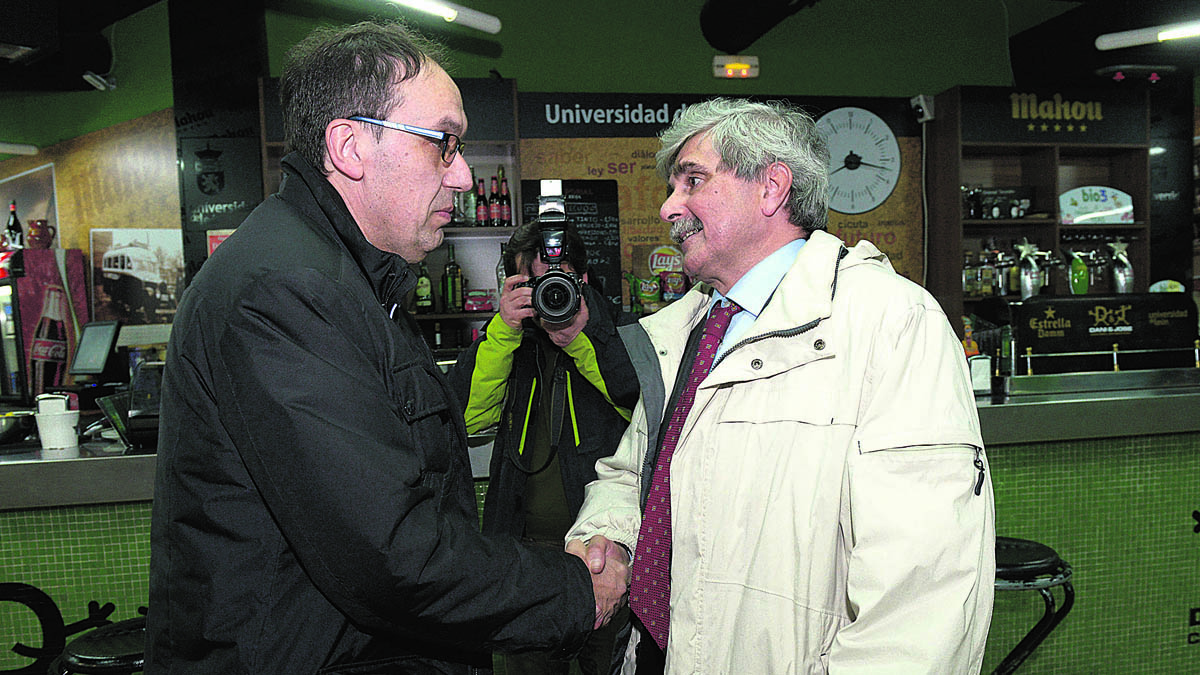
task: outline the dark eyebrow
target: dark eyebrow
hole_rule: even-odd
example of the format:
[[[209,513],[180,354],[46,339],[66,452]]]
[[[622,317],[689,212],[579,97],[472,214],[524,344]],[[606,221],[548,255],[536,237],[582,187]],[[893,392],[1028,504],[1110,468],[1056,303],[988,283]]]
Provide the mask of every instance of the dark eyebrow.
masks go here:
[[[464,128],[459,122],[447,116],[442,118],[438,123],[437,129],[460,136],[462,136]]]
[[[672,169],[671,175],[676,176],[695,171],[702,173],[711,173],[703,165],[691,160],[685,160],[676,162]]]

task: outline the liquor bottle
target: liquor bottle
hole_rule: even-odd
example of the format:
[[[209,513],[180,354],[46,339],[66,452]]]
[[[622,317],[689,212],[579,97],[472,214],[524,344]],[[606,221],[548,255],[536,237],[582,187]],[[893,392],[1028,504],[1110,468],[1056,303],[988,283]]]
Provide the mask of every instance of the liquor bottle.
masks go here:
[[[434,311],[434,304],[432,284],[426,264],[423,260],[420,264],[415,293],[415,309],[417,313],[430,313]]]
[[[16,204],[14,199],[10,204],[9,214],[5,234],[8,244],[7,249],[12,250],[24,248],[24,236],[20,221],[17,215]]]
[[[498,178],[492,175],[491,182],[491,188],[489,196],[489,220],[491,226],[496,227],[501,226],[501,210]]]
[[[506,179],[505,174],[505,169],[503,164],[497,166],[497,177],[502,183]]]
[[[61,286],[51,285],[46,287],[41,317],[38,321],[30,348],[28,371],[30,375],[30,397],[36,396],[62,384],[67,358],[67,339],[63,308],[65,294]]]
[[[500,257],[496,265],[495,271],[497,287],[496,297],[497,301],[503,291],[506,274],[504,263],[505,243],[500,243]]]
[[[977,291],[979,296],[984,297],[989,297],[997,294],[996,287],[997,270],[990,257],[989,252],[986,248],[978,253],[978,282]]]
[[[447,313],[455,313],[463,311],[462,270],[455,260],[454,245],[448,245],[448,258],[443,270],[442,281],[442,292],[444,300],[444,308]]]
[[[490,225],[490,207],[485,190],[484,181],[481,177],[477,182],[476,205],[476,226],[485,227]]]
[[[1088,295],[1090,275],[1087,263],[1081,254],[1069,248],[1066,252],[1070,258],[1068,267],[1070,292],[1074,295]]]
[[[441,326],[440,322],[435,322],[433,331],[434,347],[435,350],[440,350],[442,347],[442,335]]]
[[[461,198],[462,212],[461,217],[465,226],[473,226],[477,225],[476,220],[477,214],[475,184],[473,167],[470,167],[472,178],[471,184],[472,188],[462,193]]]
[[[978,277],[978,268],[975,264],[974,259],[974,254],[970,251],[963,251],[962,282],[962,290],[964,297],[974,297],[978,295],[979,288]]]
[[[1133,292],[1134,269],[1127,252],[1129,243],[1118,241],[1114,242],[1107,242],[1107,246],[1112,250],[1112,262],[1111,271],[1113,292],[1122,294]]]
[[[500,205],[500,215],[501,221],[500,225],[503,227],[509,227],[513,226],[512,215],[511,197],[509,193],[507,179],[501,180]]]

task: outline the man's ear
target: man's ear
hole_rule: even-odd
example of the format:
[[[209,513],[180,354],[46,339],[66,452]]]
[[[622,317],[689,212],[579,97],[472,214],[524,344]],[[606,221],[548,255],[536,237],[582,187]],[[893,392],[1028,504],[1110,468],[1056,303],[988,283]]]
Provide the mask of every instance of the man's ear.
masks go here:
[[[369,151],[369,147],[365,147],[365,130],[346,119],[333,119],[325,128],[325,138],[327,170],[337,171],[353,181],[361,180],[364,174],[364,152]]]
[[[792,188],[792,172],[786,164],[777,161],[769,165],[763,172],[762,193],[763,197],[762,204],[762,212],[764,216],[774,216],[780,209],[785,207]]]

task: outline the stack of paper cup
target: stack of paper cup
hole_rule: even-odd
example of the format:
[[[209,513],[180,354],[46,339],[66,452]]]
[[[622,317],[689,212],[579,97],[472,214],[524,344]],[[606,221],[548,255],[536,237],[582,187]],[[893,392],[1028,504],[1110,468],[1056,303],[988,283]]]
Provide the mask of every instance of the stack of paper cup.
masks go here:
[[[67,410],[67,398],[63,396],[45,394],[38,397],[35,417],[44,458],[64,458],[77,457],[79,452],[77,427],[79,419],[79,410]]]

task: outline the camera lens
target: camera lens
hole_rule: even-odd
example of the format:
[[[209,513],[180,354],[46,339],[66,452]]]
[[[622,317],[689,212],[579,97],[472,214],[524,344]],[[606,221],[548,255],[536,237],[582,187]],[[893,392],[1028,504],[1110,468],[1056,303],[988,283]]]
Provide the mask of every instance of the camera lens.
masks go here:
[[[540,278],[534,290],[532,301],[533,308],[544,320],[556,323],[567,321],[578,312],[580,303],[580,287],[572,278],[561,272],[552,272]]]

